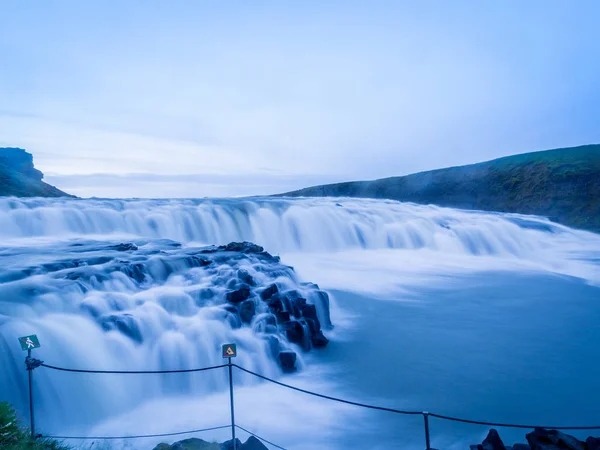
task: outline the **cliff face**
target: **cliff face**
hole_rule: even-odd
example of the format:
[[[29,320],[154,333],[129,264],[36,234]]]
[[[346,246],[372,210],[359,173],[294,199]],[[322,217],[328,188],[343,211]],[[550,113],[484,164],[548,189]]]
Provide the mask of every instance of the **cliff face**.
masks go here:
[[[33,156],[24,150],[19,148],[0,148],[0,196],[35,197],[53,197],[70,196],[70,195],[42,181],[43,177],[43,173],[35,168],[33,164]]]
[[[472,165],[448,168],[404,176],[368,181],[349,182],[311,187],[283,194],[287,196],[334,196],[380,198],[469,209],[541,215],[563,224],[600,232],[600,145],[584,146],[523,154]]]

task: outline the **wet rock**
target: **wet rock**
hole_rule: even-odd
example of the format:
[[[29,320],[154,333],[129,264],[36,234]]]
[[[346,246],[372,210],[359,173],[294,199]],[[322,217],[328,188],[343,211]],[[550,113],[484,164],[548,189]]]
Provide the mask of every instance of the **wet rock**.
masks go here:
[[[527,444],[514,444],[512,447],[512,450],[531,450],[530,446]],[[509,450],[511,447],[507,447],[507,450]]]
[[[249,242],[243,241],[245,242],[232,242],[224,246],[218,246],[219,250],[230,252],[249,253],[262,253],[264,250],[264,248],[258,245]]]
[[[244,283],[250,286],[254,286],[257,284],[256,283],[254,279],[247,270],[243,269],[239,269],[237,272],[237,277]]]
[[[137,251],[138,249],[137,245],[136,245],[132,243],[122,243],[108,247],[110,249],[122,252],[129,251]]]
[[[264,289],[260,294],[260,296],[263,301],[266,301],[272,298],[273,296],[279,292],[278,288],[276,284],[271,284],[271,285]]]
[[[322,348],[326,346],[329,342],[329,341],[324,335],[320,329],[319,331],[312,335],[311,340],[312,345],[316,348]]]
[[[311,304],[306,304],[301,308],[300,315],[305,318],[314,320],[318,321],[318,317],[317,313],[316,306]],[[320,323],[319,326],[320,328]]]
[[[471,450],[506,450],[506,448],[500,437],[496,429],[491,429],[487,436],[481,444],[475,446],[471,446]]]
[[[121,314],[119,315],[112,315],[101,318],[100,324],[105,331],[114,330],[116,329],[133,340],[139,343],[143,341],[140,329],[134,317],[129,314]]]
[[[283,303],[279,295],[280,294],[274,294],[268,301],[269,310],[273,313],[276,314],[280,312],[284,311]]]
[[[250,436],[247,441],[243,444],[240,450],[268,450],[268,448],[258,439],[253,436]]]
[[[233,440],[229,440],[220,445],[219,449],[222,450],[232,450],[234,449]],[[240,449],[242,445],[241,441],[237,438],[235,439],[236,443],[235,448]]]
[[[569,435],[563,433],[557,430],[550,430],[539,428],[526,435],[527,440],[532,450],[556,450],[560,449],[569,450],[586,450],[586,444]]]
[[[296,370],[296,361],[297,357],[296,353],[292,351],[287,350],[285,351],[281,351],[278,355],[281,367],[284,372],[292,372]]]
[[[212,261],[203,258],[197,255],[190,255],[185,258],[185,261],[189,268],[190,267],[206,267],[212,264]]]
[[[145,279],[146,275],[146,270],[145,266],[141,263],[136,263],[132,264],[124,264],[119,267],[118,270],[125,274],[130,278],[134,280],[138,283],[142,283]]]
[[[280,311],[275,313],[276,318],[278,323],[283,324],[290,321],[291,316],[290,316],[289,312],[284,311]]]
[[[250,297],[250,289],[248,285],[243,285],[238,289],[228,292],[226,296],[228,302],[233,303],[240,303]]]
[[[255,303],[251,298],[242,302],[240,306],[239,314],[242,322],[246,323],[250,323],[256,311],[256,307]]]
[[[588,450],[600,450],[600,438],[590,437],[588,437],[586,441],[587,449]]]

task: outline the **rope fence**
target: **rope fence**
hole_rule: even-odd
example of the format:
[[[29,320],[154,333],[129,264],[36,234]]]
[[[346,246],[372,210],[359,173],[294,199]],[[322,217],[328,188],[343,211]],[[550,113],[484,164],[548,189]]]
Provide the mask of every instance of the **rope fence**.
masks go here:
[[[47,364],[29,357],[26,361],[27,369],[31,373],[37,367],[44,367],[48,369],[65,372],[76,373],[103,374],[158,374],[199,372],[228,367],[230,371],[230,379],[232,420],[232,424],[215,427],[171,433],[129,436],[99,436],[93,437],[44,435],[43,437],[58,439],[70,439],[93,440],[153,438],[198,433],[231,428],[234,442],[236,428],[275,448],[283,450],[286,449],[234,423],[233,414],[233,383],[231,375],[231,368],[234,368],[267,382],[308,395],[353,406],[403,415],[423,415],[427,450],[431,450],[429,431],[429,417],[450,421],[491,427],[529,429],[541,428],[559,430],[600,430],[600,425],[580,426],[548,426],[492,422],[479,420],[474,420],[444,415],[426,411],[404,410],[348,400],[319,393],[288,384],[282,382],[252,371],[232,362],[230,357],[228,363],[209,367],[175,370],[123,371],[113,370],[96,370],[65,368]]]

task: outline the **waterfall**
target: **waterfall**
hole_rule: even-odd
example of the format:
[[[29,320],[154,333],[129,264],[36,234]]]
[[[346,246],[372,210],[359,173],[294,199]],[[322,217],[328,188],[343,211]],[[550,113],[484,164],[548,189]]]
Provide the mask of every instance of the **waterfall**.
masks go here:
[[[563,251],[584,252],[591,245],[599,248],[597,235],[564,227],[538,217],[465,211],[380,200],[258,198],[190,200],[27,199],[1,198],[0,209],[0,398],[14,403],[21,412],[28,410],[23,358],[16,337],[37,333],[43,346],[38,352],[49,364],[86,369],[137,370],[194,368],[221,364],[220,344],[237,342],[239,364],[273,377],[282,374],[273,350],[273,340],[264,337],[273,330],[269,310],[259,295],[263,287],[275,284],[280,291],[294,292],[315,307],[319,322],[325,327],[330,324],[328,295],[296,275],[292,269],[276,261],[266,262],[258,257],[218,258],[205,267],[199,253],[204,246],[240,241],[254,242],[273,254],[392,249],[464,255],[544,261]],[[148,399],[169,395],[203,394],[227,389],[225,369],[202,373],[153,376],[76,375],[40,369],[35,371],[37,400],[42,427],[85,424],[111,413],[123,412]],[[244,324],[224,306],[227,294],[252,278],[253,320]],[[312,326],[306,321],[298,327],[298,343],[279,337],[281,347],[297,352],[299,369],[303,364],[302,352],[312,347],[307,337]],[[298,307],[283,302],[283,315]],[[239,375],[242,385],[256,382],[248,376]]]

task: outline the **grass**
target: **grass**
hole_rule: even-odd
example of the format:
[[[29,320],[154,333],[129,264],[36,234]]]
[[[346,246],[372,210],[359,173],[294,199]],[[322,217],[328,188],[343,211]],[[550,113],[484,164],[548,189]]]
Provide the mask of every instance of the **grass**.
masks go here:
[[[11,405],[5,402],[0,402],[0,449],[5,450],[72,450],[71,447],[57,441],[49,439],[32,439],[30,435],[30,430],[19,423],[15,412]]]

